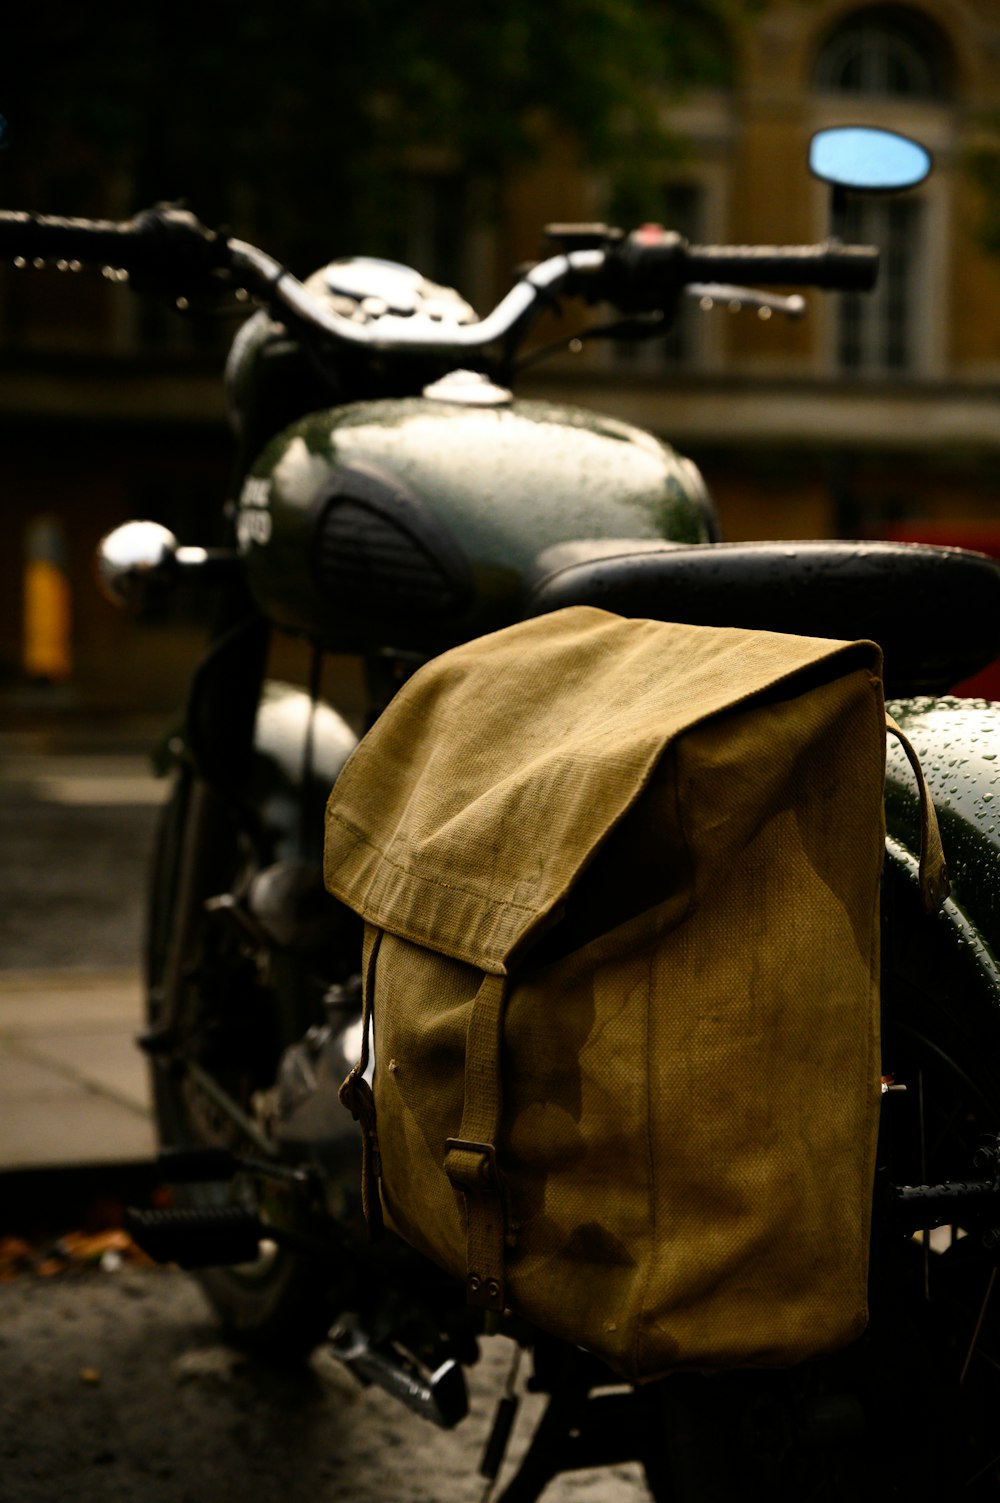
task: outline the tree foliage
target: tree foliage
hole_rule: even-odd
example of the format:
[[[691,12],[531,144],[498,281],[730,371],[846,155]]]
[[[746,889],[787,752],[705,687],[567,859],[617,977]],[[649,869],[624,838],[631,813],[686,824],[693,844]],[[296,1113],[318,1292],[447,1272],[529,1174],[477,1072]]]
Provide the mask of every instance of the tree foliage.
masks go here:
[[[151,198],[186,197],[207,220],[226,221],[247,211],[278,254],[308,264],[330,248],[378,238],[394,210],[402,170],[431,154],[489,184],[529,158],[554,129],[571,132],[585,160],[614,175],[632,176],[668,148],[661,106],[689,86],[726,79],[736,27],[756,0],[482,0],[475,7],[462,0],[290,0],[270,6],[233,0],[177,0],[172,6],[115,8],[113,21],[95,9],[51,1],[19,12],[19,28],[7,31],[0,78],[0,112],[9,120],[10,146],[0,159],[7,204],[74,213],[125,210]],[[132,203],[111,202],[115,183],[129,183]]]

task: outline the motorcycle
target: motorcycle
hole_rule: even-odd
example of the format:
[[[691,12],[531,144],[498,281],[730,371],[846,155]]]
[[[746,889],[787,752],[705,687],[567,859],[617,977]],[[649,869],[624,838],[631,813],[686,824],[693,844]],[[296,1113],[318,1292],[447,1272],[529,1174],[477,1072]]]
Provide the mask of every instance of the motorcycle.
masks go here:
[[[962,1486],[972,1498],[1000,1496],[1000,1297],[993,1299],[1000,1239],[1000,838],[994,813],[1000,706],[948,697],[948,689],[1000,654],[1000,565],[959,549],[871,542],[724,543],[697,468],[647,432],[574,408],[513,398],[521,347],[538,313],[566,297],[617,309],[615,320],[583,332],[625,339],[661,334],[682,297],[798,316],[802,298],[744,285],[864,290],[875,284],[876,249],[843,244],[835,232],[848,191],[903,190],[929,166],[904,137],[840,130],[814,138],[811,167],[833,187],[833,236],[813,247],[698,246],[651,225],[628,235],[604,225],[552,225],[551,249],[482,320],[457,294],[402,266],[363,257],[334,261],[302,283],[256,247],[209,231],[185,211],[164,205],[123,224],[0,213],[0,253],[21,263],[91,264],[187,307],[236,299],[256,305],[233,343],[225,376],[237,451],[226,547],[186,548],[157,523],[127,522],[100,543],[98,573],[111,596],[127,603],[194,581],[215,598],[218,622],[160,762],[173,778],[154,857],[146,954],[149,1054],[164,1180],[174,1187],[172,1209],[133,1211],[132,1232],[153,1256],[193,1269],[230,1334],[277,1355],[305,1354],[322,1342],[362,1381],[378,1383],[427,1420],[451,1428],[467,1413],[465,1371],[493,1333],[532,1353],[531,1389],[549,1396],[547,1410],[501,1503],[530,1503],[559,1472],[638,1459],[657,1501],[744,1495],[802,1499],[920,1497]],[[321,691],[327,653],[358,653],[366,663],[370,723],[420,662],[473,636],[573,603],[624,614],[880,642],[893,715],[915,743],[936,802],[950,864],[953,894],[933,916],[922,908],[919,878],[920,798],[902,752],[888,752],[882,920],[884,1100],[873,1222],[870,1329],[849,1349],[785,1372],[690,1373],[629,1389],[595,1358],[508,1317],[469,1309],[456,1283],[392,1237],[368,1246],[361,1219],[357,1132],[337,1093],[360,1051],[360,924],[322,886],[324,804],[358,737]],[[305,639],[312,657],[308,689],[269,678],[268,645],[275,630]],[[518,1404],[511,1374],[480,1471],[496,1482]]]

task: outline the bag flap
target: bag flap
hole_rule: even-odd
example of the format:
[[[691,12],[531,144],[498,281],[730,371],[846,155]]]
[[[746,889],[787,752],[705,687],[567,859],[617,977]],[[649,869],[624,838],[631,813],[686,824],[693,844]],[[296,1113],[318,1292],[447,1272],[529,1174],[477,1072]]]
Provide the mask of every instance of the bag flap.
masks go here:
[[[405,684],[355,751],[333,789],[327,811],[325,876],[328,889],[377,927],[499,975],[517,950],[552,922],[575,880],[644,789],[669,743],[684,730],[820,664],[827,679],[863,666],[878,675],[881,655],[876,645],[622,618],[591,607],[572,607],[475,640],[429,662]]]

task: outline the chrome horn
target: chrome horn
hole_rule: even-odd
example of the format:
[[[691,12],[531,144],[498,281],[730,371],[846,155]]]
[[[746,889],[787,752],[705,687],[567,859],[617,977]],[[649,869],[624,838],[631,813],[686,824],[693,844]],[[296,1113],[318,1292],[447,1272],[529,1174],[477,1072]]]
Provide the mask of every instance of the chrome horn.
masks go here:
[[[209,561],[209,551],[200,547],[181,547],[173,533],[160,524],[150,521],[132,521],[118,527],[101,539],[96,549],[95,564],[98,583],[106,598],[118,605],[141,606],[150,594],[172,586],[182,569],[200,566]]]

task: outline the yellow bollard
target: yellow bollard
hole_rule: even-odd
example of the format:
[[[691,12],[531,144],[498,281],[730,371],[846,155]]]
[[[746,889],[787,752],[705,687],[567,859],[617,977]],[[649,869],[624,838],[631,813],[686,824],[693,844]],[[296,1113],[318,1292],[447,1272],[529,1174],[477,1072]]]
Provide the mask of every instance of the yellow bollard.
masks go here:
[[[71,594],[67,571],[67,550],[62,526],[54,517],[42,516],[35,519],[27,529],[25,545],[23,636],[23,667],[27,678],[51,682],[65,682],[71,675]]]

